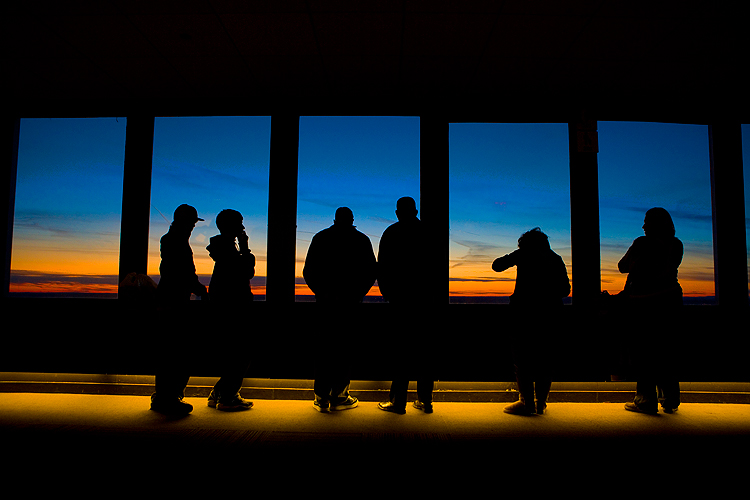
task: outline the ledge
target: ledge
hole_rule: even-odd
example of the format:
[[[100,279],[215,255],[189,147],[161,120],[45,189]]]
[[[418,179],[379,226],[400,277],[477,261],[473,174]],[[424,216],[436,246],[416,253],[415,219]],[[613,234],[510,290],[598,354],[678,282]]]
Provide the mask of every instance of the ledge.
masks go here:
[[[88,374],[52,373],[0,372],[0,392],[95,394],[148,396],[153,392],[154,375]],[[486,382],[436,381],[433,400],[443,402],[514,402],[518,397],[514,382]],[[550,398],[550,402],[626,402],[631,400],[635,391],[635,382],[561,382],[553,382]],[[733,403],[750,404],[750,383],[738,382],[681,382],[681,397],[683,402],[698,403]],[[298,400],[313,399],[313,379],[279,379],[245,378],[241,395],[249,399],[275,399]],[[390,381],[353,380],[350,387],[351,392],[362,401],[381,401],[387,399]],[[219,377],[191,377],[185,394],[190,397],[206,397]],[[410,382],[410,391],[416,391],[416,382]]]

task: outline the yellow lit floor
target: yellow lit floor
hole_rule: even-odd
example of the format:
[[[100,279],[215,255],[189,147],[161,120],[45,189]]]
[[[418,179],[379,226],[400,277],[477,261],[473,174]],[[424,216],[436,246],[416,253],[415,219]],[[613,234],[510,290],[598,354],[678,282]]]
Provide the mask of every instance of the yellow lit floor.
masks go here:
[[[503,403],[436,403],[434,414],[425,414],[408,405],[406,416],[379,411],[375,402],[361,402],[359,408],[328,414],[316,413],[311,401],[255,400],[253,409],[239,413],[224,413],[207,407],[203,398],[187,398],[195,410],[183,419],[170,419],[149,410],[150,398],[143,396],[0,393],[0,438],[14,473],[46,476],[55,470],[63,479],[112,480],[116,489],[136,487],[143,478],[178,475],[175,483],[205,486],[209,476],[230,474],[239,481],[259,481],[306,492],[312,481],[335,482],[362,481],[371,486],[388,485],[393,478],[408,477],[410,489],[420,474],[426,474],[419,487],[440,493],[443,487],[459,487],[462,479],[476,485],[491,483],[501,487],[519,488],[518,480],[529,481],[527,487],[553,488],[547,481],[578,477],[591,481],[611,481],[627,489],[637,474],[659,474],[674,487],[675,472],[665,473],[662,468],[679,466],[679,484],[685,488],[687,472],[697,466],[702,473],[688,477],[691,481],[706,482],[715,471],[731,481],[734,467],[746,471],[746,458],[750,444],[750,405],[684,403],[675,414],[644,415],[625,411],[621,403],[551,403],[545,416],[522,417],[504,414]]]

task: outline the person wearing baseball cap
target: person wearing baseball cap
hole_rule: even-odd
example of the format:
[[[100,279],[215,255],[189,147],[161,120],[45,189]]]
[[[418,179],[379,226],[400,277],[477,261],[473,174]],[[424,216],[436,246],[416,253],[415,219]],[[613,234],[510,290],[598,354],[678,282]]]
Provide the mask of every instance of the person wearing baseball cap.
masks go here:
[[[205,219],[198,217],[197,210],[192,206],[183,203],[174,212],[173,221],[167,233],[163,235],[160,241],[161,259],[160,268],[160,278],[157,288],[157,296],[163,311],[163,323],[159,325],[159,337],[157,341],[157,369],[154,393],[151,398],[151,410],[170,415],[186,415],[192,411],[192,405],[182,400],[189,378],[179,347],[184,343],[183,337],[191,322],[190,311],[187,306],[193,294],[207,300],[208,294],[206,286],[201,283],[197,275],[189,240],[196,223]]]
[[[173,217],[173,221],[182,224],[192,224],[194,228],[194,226],[197,221],[204,221],[204,219],[198,217],[197,210],[193,207],[186,204],[181,204],[175,211]]]

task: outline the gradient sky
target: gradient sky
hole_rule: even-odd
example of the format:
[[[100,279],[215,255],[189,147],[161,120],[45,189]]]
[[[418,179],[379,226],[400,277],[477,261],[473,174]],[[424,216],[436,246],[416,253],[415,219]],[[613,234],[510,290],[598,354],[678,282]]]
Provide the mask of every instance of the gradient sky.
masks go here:
[[[21,121],[11,269],[11,291],[62,292],[73,291],[92,292],[111,292],[117,281],[122,185],[126,119],[25,119]]]
[[[116,291],[126,118],[95,119],[25,119],[21,122],[14,232],[11,291],[66,292]],[[452,295],[509,295],[516,272],[493,273],[489,267],[493,259],[514,250],[521,232],[538,226],[549,235],[552,246],[565,260],[571,277],[569,185],[566,124],[452,124],[450,128],[450,290]],[[707,126],[648,123],[599,122],[600,221],[603,289],[620,291],[625,278],[616,271],[616,264],[634,238],[640,236],[644,212],[654,206],[662,206],[671,212],[686,251],[679,278],[687,295],[713,295],[713,270]],[[213,265],[205,249],[209,238],[218,233],[213,220],[220,209],[233,208],[243,213],[251,247],[258,260],[253,287],[262,294],[265,273],[270,117],[157,118],[155,127],[148,274],[158,280],[158,240],[166,231],[175,207],[184,202],[194,205],[206,221],[198,224],[191,238],[196,266],[206,285]],[[419,119],[414,117],[301,117],[300,126],[297,252],[297,273],[299,277],[311,236],[331,224],[336,207],[350,206],[359,229],[369,236],[376,253],[382,231],[395,220],[395,200],[403,195],[419,199]],[[749,180],[750,129],[743,126],[746,187]],[[298,293],[309,293],[300,277]]]

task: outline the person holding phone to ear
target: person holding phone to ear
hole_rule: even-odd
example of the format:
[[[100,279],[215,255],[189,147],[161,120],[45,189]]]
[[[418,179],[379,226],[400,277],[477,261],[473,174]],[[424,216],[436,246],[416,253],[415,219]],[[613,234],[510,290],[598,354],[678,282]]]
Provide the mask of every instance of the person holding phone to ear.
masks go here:
[[[255,272],[255,257],[249,249],[249,239],[244,227],[242,213],[231,209],[224,209],[216,216],[216,225],[221,233],[210,238],[210,243],[206,248],[215,263],[209,287],[209,292],[211,307],[217,318],[216,331],[212,332],[216,340],[214,357],[222,362],[222,376],[209,395],[208,406],[223,411],[238,411],[250,409],[254,404],[239,395],[248,364],[246,352],[249,346],[247,326],[243,320],[249,312],[253,301],[253,295],[250,284]]]

